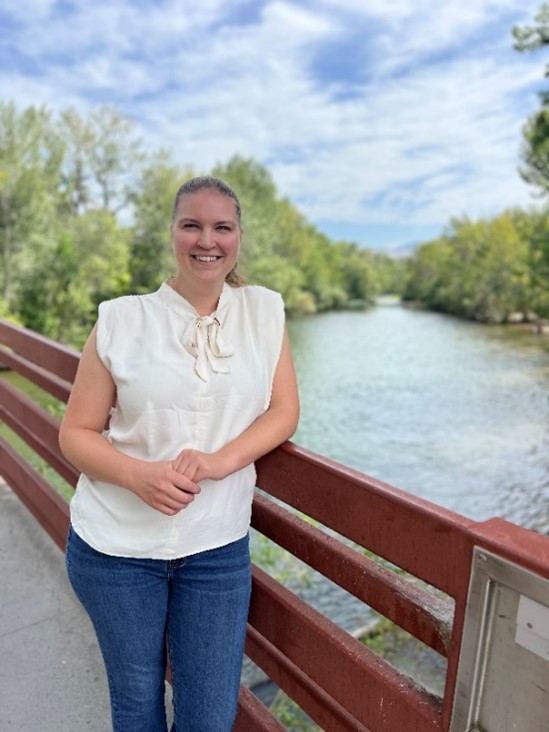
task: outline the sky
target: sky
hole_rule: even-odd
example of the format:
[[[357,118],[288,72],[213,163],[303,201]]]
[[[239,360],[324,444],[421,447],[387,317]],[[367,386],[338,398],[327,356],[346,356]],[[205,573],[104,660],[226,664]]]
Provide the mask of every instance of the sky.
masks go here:
[[[84,115],[105,104],[133,121],[147,151],[169,148],[176,163],[204,174],[237,154],[258,161],[270,170],[280,196],[288,197],[313,224],[331,238],[357,242],[372,249],[396,252],[440,235],[452,217],[490,218],[510,207],[536,205],[533,191],[517,174],[524,121],[540,104],[536,93],[543,88],[547,53],[519,53],[513,49],[512,26],[531,23],[542,2],[527,0],[163,0],[21,0],[0,0],[0,100],[14,102],[19,109],[42,104],[55,111],[74,107]]]

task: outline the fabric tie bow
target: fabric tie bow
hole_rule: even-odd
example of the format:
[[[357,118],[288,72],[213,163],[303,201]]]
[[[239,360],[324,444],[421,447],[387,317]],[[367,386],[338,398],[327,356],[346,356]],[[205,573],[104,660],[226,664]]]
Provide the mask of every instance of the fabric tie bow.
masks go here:
[[[188,352],[196,358],[195,365],[195,371],[203,381],[208,381],[209,371],[208,364],[213,371],[219,373],[230,373],[230,367],[225,359],[233,355],[234,351],[233,347],[229,344],[224,335],[219,320],[211,315],[203,317],[198,317],[190,323],[184,337],[184,345]]]

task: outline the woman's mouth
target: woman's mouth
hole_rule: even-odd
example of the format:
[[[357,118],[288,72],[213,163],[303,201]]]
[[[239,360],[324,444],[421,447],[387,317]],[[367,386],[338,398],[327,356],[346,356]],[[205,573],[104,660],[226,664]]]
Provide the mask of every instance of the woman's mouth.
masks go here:
[[[206,263],[211,263],[216,261],[220,258],[219,256],[205,255],[191,255],[193,259],[199,262]]]

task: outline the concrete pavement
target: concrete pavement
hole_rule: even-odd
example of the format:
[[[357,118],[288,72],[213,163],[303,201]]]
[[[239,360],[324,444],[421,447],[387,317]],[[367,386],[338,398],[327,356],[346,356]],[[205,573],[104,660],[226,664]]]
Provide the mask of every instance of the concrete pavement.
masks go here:
[[[0,479],[0,732],[107,732],[111,729],[107,686],[102,662],[91,624],[73,593],[66,577],[63,554],[20,501]]]

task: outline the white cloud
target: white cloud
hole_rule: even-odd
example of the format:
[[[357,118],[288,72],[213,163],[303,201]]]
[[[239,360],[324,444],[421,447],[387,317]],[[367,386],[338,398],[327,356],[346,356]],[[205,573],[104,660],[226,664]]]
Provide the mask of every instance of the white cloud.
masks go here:
[[[0,75],[4,95],[22,106],[45,103],[58,110],[72,105],[86,112],[102,103],[115,104],[123,114],[135,119],[149,148],[170,147],[179,163],[203,171],[237,153],[267,162],[282,195],[289,195],[313,221],[445,224],[452,214],[494,215],[507,206],[528,203],[528,190],[516,172],[521,124],[537,103],[534,90],[543,84],[543,59],[513,52],[510,24],[526,22],[536,13],[537,2],[528,10],[520,0],[396,1],[323,0],[308,4],[287,1],[261,2],[254,17],[246,19],[247,4],[205,0],[198,4],[163,2],[73,3],[73,14],[55,17],[53,2],[34,0],[27,14],[10,6],[9,12],[16,21],[7,54]],[[371,61],[363,74],[354,74],[352,54],[335,59],[338,74],[326,81],[315,64],[332,43],[354,37],[373,20],[378,30],[353,47]]]

